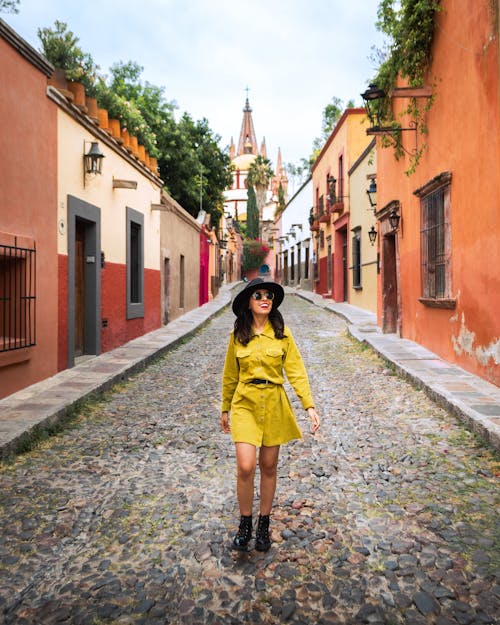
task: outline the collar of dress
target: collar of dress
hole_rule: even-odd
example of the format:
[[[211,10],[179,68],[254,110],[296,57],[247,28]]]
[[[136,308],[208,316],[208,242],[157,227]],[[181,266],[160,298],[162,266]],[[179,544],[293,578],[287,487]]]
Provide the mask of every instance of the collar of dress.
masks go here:
[[[256,334],[255,332],[251,337],[255,337],[260,335],[264,335],[270,338],[275,338],[274,330],[269,320],[267,320],[266,324],[263,329],[261,333]]]

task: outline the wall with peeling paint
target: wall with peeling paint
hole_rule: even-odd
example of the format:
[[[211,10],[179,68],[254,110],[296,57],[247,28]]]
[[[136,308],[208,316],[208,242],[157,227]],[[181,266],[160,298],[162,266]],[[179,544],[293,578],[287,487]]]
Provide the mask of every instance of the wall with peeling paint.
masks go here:
[[[410,162],[408,154],[396,161],[392,148],[382,148],[378,138],[377,165],[378,206],[380,210],[394,200],[400,201],[401,222],[397,237],[399,267],[398,290],[400,316],[399,325],[401,335],[423,345],[440,356],[500,386],[500,134],[498,1],[443,0],[437,18],[437,26],[426,84],[434,87],[435,102],[426,116],[428,134],[422,135],[407,131],[402,133],[403,145],[411,152],[416,140],[427,145],[415,173],[406,175]],[[421,302],[420,200],[413,192],[443,172],[451,172],[450,204],[451,234],[451,296],[455,301],[455,309],[430,308]],[[398,116],[408,104],[408,99],[393,99],[393,109]],[[383,294],[379,283],[378,292],[378,315],[381,322]],[[402,116],[402,126],[410,121]]]

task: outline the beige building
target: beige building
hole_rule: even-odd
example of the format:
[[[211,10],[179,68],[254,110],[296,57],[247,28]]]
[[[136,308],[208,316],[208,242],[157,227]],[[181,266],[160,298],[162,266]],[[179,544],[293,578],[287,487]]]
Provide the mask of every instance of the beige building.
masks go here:
[[[351,237],[349,267],[349,296],[348,301],[355,306],[376,313],[377,309],[377,279],[378,265],[376,241],[376,219],[374,213],[376,209],[376,147],[374,138],[348,171],[350,194],[350,233]],[[366,193],[370,189],[370,194]]]
[[[155,169],[146,164],[146,160],[127,150],[121,140],[111,134],[107,127],[89,114],[83,97],[81,105],[67,90],[48,86],[48,96],[57,106],[57,206],[55,210],[53,227],[57,229],[57,241],[59,284],[59,369],[73,366],[78,357],[99,354],[119,346],[160,326],[160,215],[151,207],[159,203],[162,183]]]
[[[202,225],[188,213],[171,197],[163,190],[160,209],[161,217],[160,221],[161,269],[161,312],[163,325],[187,312],[199,306],[200,292],[200,235],[202,231]]]

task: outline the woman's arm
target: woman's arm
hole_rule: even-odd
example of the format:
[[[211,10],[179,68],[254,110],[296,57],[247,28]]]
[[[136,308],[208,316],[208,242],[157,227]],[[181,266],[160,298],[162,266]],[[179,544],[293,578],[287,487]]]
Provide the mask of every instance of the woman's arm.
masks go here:
[[[234,348],[234,334],[231,333],[224,366],[222,380],[222,403],[221,412],[229,412],[234,393],[239,380],[239,367]]]

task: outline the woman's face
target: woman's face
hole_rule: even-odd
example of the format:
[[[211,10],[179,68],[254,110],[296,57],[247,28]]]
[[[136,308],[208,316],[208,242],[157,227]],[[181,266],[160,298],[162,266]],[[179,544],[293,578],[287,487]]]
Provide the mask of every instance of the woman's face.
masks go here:
[[[249,302],[249,308],[251,312],[255,315],[261,315],[265,314],[268,315],[272,308],[274,294],[266,289],[260,289],[253,292],[250,297]]]

